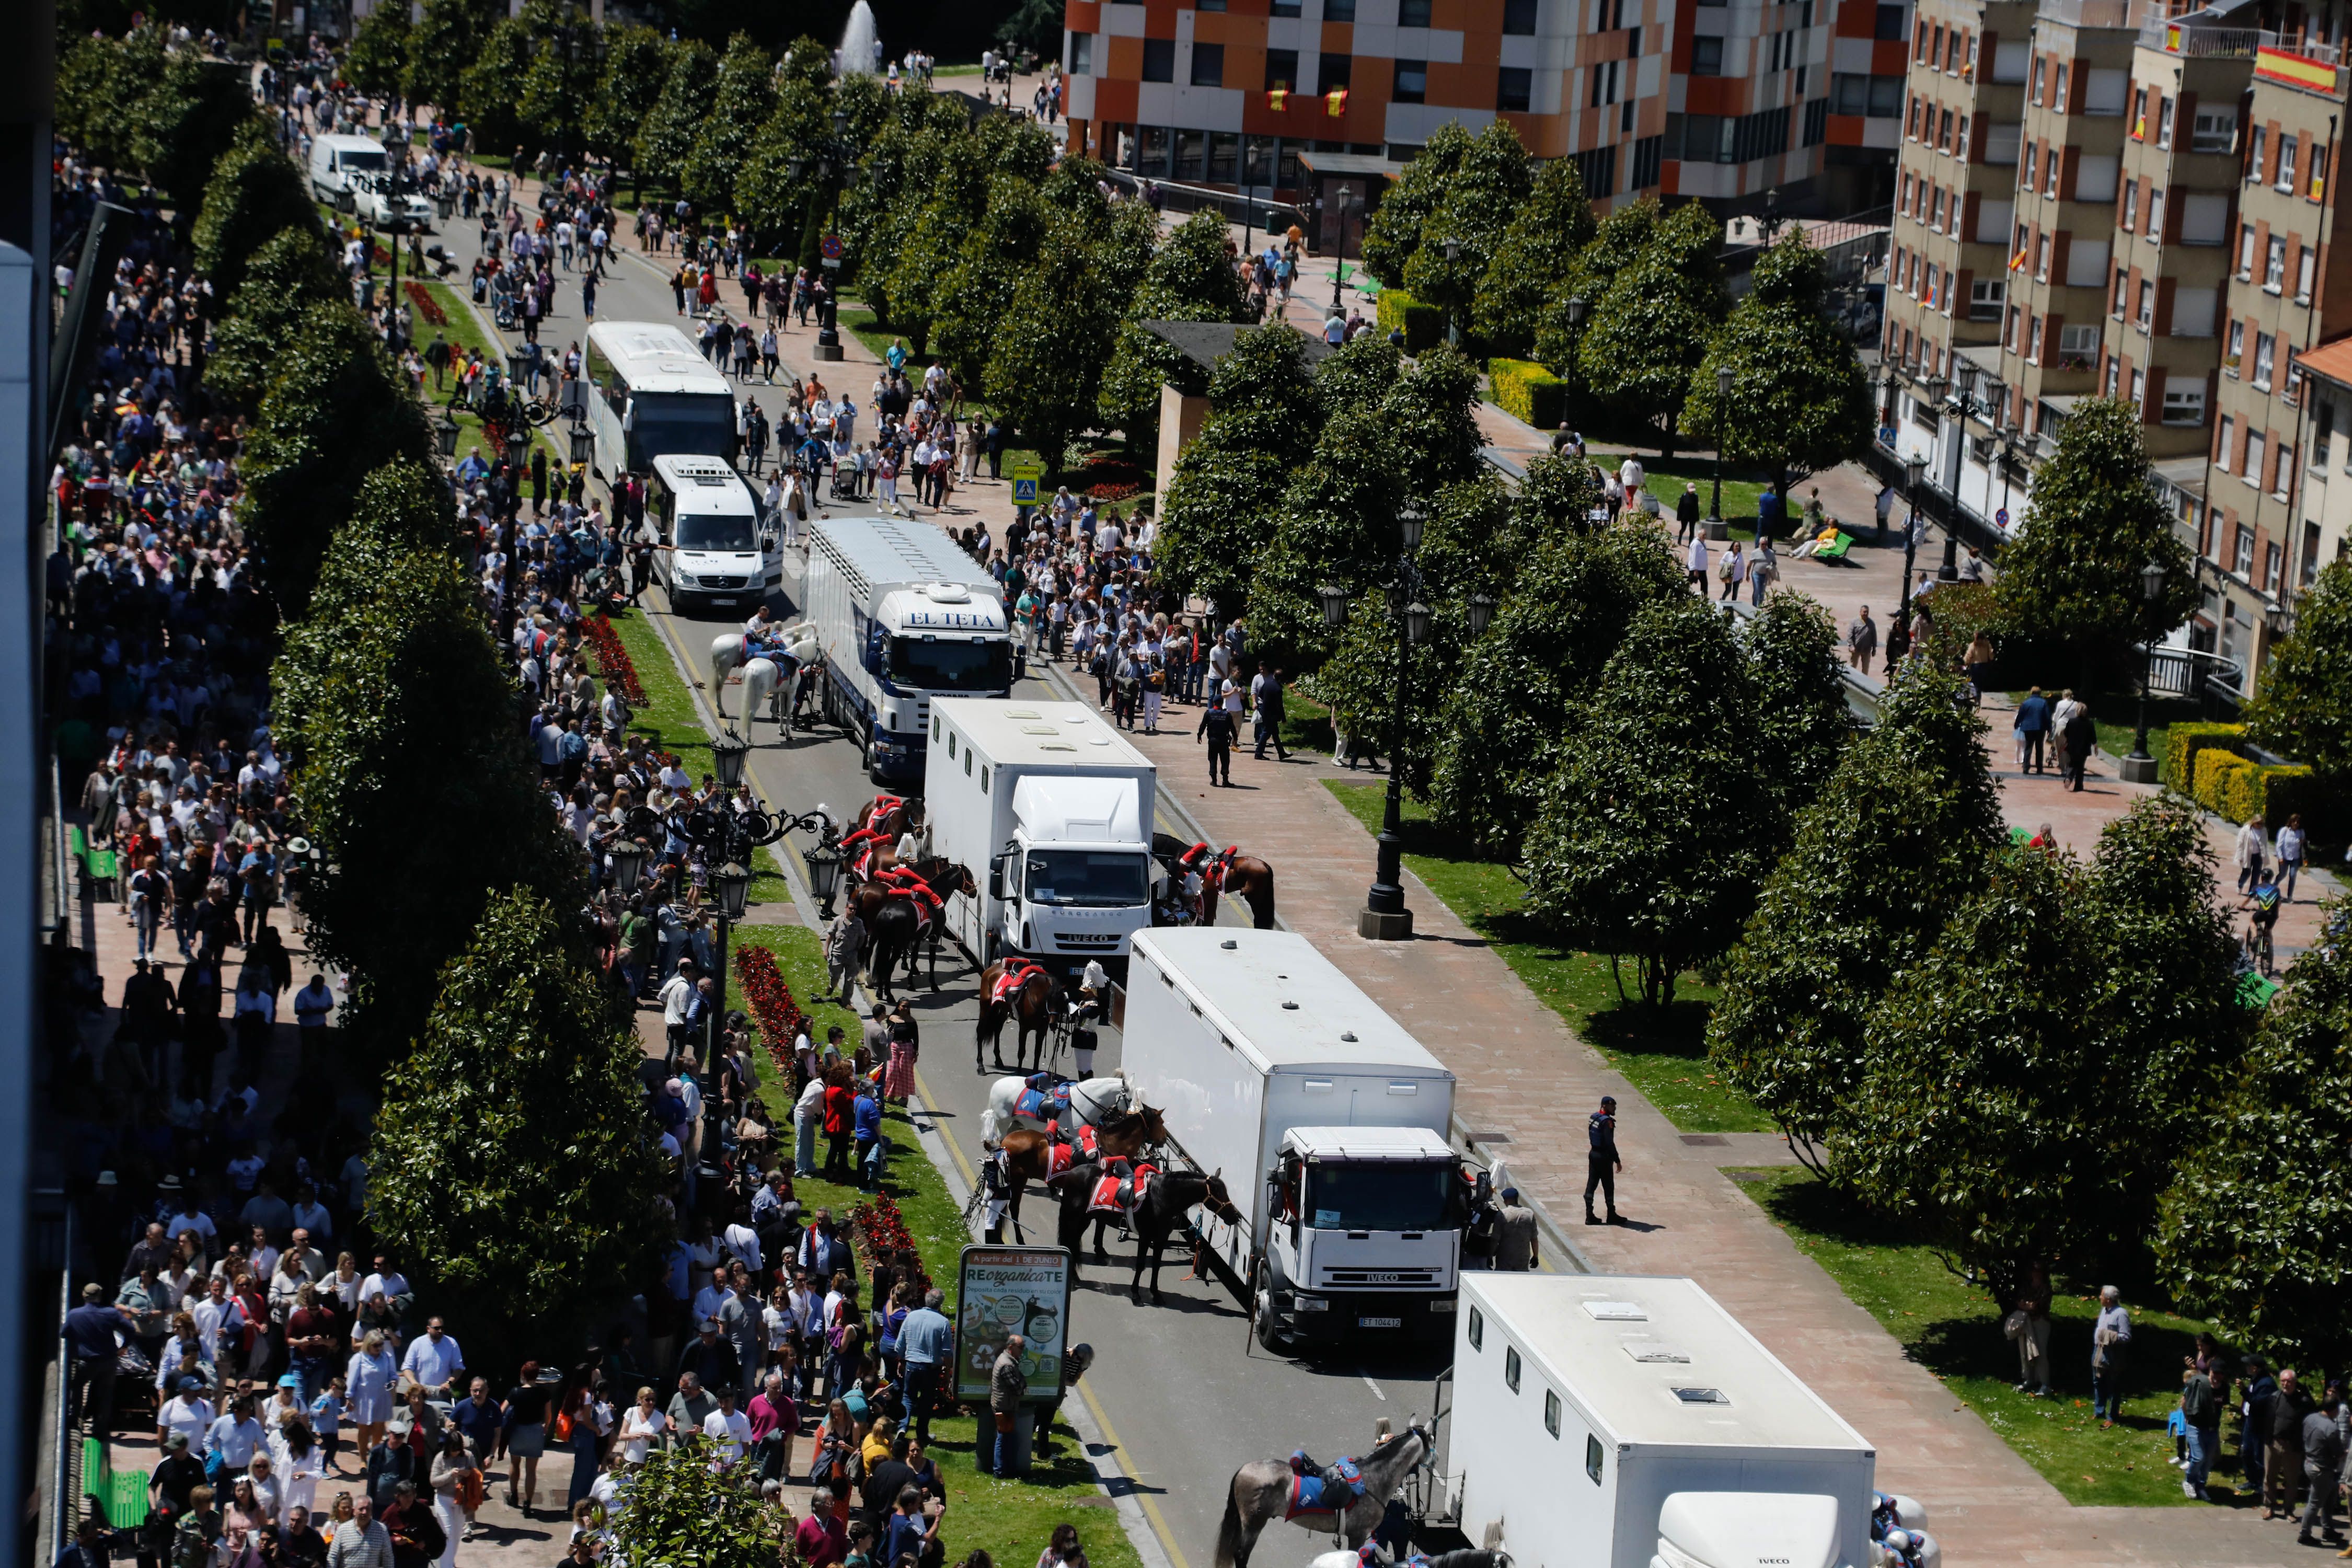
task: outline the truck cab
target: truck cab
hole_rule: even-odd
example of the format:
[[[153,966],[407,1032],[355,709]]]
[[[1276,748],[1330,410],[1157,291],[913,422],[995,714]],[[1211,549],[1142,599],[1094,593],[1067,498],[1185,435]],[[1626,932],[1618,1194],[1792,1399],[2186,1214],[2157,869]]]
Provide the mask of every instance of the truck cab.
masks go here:
[[[990,875],[1001,909],[993,942],[999,952],[1061,955],[1077,952],[1123,960],[1129,936],[1151,925],[1151,878],[1157,869],[1149,850],[1150,827],[1142,816],[1144,795],[1132,777],[1044,776],[1021,777],[1013,786],[1012,837],[991,860]]]
[[[1467,1193],[1459,1158],[1438,1133],[1418,1126],[1294,1126],[1284,1134],[1277,1161],[1266,1173],[1265,1268],[1257,1305],[1261,1336],[1272,1348],[1295,1340],[1386,1339],[1433,1343],[1452,1337],[1461,1230],[1467,1218]]]

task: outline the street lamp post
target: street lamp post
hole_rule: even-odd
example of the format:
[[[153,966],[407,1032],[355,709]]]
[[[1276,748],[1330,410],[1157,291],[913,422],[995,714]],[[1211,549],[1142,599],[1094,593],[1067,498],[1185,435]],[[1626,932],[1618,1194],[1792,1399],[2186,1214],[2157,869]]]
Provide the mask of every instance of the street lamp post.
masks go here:
[[[2143,663],[2134,749],[2122,762],[2120,774],[2126,782],[2154,783],[2157,776],[2157,765],[2148,750],[2148,700],[2151,682],[2154,637],[2152,632],[2143,643]],[[2142,569],[2144,601],[2152,607],[2161,600],[2168,574],[2162,564],[2152,561]]]
[[[1727,539],[1728,530],[1722,515],[1720,502],[1724,435],[1727,416],[1727,404],[1735,380],[1735,374],[1728,366],[1718,366],[1716,378],[1718,395],[1716,424],[1716,444],[1711,487],[1710,512],[1707,521],[1707,538],[1711,542]]]
[[[797,184],[804,169],[811,169],[821,191],[837,169],[845,183],[856,172],[857,151],[847,139],[848,115],[837,107],[833,112],[831,136],[819,138],[813,167],[800,158],[790,161],[787,167],[788,179]],[[837,326],[838,289],[829,286],[819,306],[820,322],[814,357],[823,362],[838,362],[845,359]],[[822,257],[819,263],[825,271],[837,271],[840,264],[838,257]]]
[[[1452,269],[1460,258],[1461,243],[1457,237],[1449,234],[1443,242],[1445,258],[1449,267],[1448,277],[1452,278]],[[1446,307],[1447,340],[1449,346],[1459,348],[1460,340],[1456,314],[1453,305],[1450,301]]]
[[[1353,197],[1352,187],[1341,184],[1334,193],[1336,217],[1334,290],[1331,307],[1334,312],[1341,312],[1343,309],[1342,292],[1344,281],[1348,209]]]
[[[1402,773],[1412,648],[1428,640],[1435,616],[1420,595],[1425,585],[1417,567],[1417,551],[1427,518],[1416,505],[1408,504],[1398,511],[1399,558],[1389,593],[1391,619],[1398,633],[1397,658],[1390,728],[1390,763],[1381,830],[1378,837],[1375,877],[1359,918],[1359,935],[1375,941],[1409,941],[1413,921],[1402,887]],[[1328,627],[1336,630],[1345,625],[1350,605],[1347,589],[1328,583],[1318,590]],[[1496,602],[1482,593],[1472,595],[1466,607],[1471,637],[1481,636],[1491,620]]]
[[[1906,480],[1905,496],[1907,512],[1906,526],[1904,570],[1901,605],[1907,607],[1911,593],[1914,563],[1918,534],[1919,515],[1916,491],[1927,465],[1925,458],[1916,455],[1905,460]]]

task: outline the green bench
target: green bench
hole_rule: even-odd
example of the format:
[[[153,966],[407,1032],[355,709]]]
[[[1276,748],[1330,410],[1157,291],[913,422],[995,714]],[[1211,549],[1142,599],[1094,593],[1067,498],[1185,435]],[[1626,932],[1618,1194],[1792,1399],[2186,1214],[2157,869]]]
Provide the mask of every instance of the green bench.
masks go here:
[[[1833,561],[1845,559],[1854,542],[1854,537],[1841,531],[1831,543],[1818,547],[1813,551],[1811,558],[1817,561]]]
[[[106,1522],[114,1531],[136,1529],[145,1523],[150,1510],[146,1477],[135,1469],[117,1472],[110,1468],[105,1445],[99,1438],[83,1439],[83,1491],[98,1499],[104,1509]]]
[[[111,900],[115,895],[114,886],[119,877],[119,858],[114,850],[91,847],[84,827],[77,826],[68,828],[68,848],[70,858],[80,868],[85,889],[104,885],[104,897]]]
[[[2281,988],[2278,983],[2252,971],[2240,976],[2236,991],[2236,1000],[2242,1005],[2257,1011],[2266,1008],[2272,999]]]

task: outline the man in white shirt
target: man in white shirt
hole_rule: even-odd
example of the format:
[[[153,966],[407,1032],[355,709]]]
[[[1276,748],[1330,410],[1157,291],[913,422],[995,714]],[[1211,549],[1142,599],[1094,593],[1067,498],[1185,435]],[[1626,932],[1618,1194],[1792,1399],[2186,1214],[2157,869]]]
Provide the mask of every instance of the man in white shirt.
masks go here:
[[[714,1464],[720,1467],[731,1464],[741,1456],[751,1438],[749,1417],[736,1410],[736,1390],[722,1384],[714,1390],[719,1405],[705,1417],[702,1429],[706,1436],[713,1440]]]
[[[220,1357],[220,1336],[231,1306],[226,1281],[216,1274],[206,1280],[206,1295],[190,1308],[207,1362],[217,1366]]]
[[[727,1269],[723,1264],[712,1267],[710,1282],[698,1290],[693,1304],[693,1319],[698,1322],[719,1319],[725,1305],[735,1299],[735,1292],[730,1288]]]
[[[695,966],[690,959],[679,958],[675,973],[662,985],[659,994],[667,1038],[669,1062],[675,1063],[684,1044],[688,1013],[696,990]]]
[[[462,1352],[457,1341],[446,1333],[443,1320],[437,1314],[428,1321],[426,1333],[411,1342],[402,1363],[402,1371],[434,1397],[444,1394],[465,1366]]]

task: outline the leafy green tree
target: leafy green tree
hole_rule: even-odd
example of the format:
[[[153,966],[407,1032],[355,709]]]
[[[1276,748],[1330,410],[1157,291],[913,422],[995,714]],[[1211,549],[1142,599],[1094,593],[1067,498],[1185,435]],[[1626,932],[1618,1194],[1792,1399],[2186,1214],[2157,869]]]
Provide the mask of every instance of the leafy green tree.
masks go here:
[[[1243,609],[1259,555],[1272,542],[1276,518],[1293,471],[1311,452],[1322,415],[1301,334],[1277,321],[1236,334],[1234,348],[1219,361],[1208,384],[1210,410],[1193,441],[1181,454],[1162,509],[1155,563],[1159,576],[1180,592],[1204,595],[1226,616]]]
[[[967,237],[959,260],[937,284],[932,351],[943,355],[969,386],[983,379],[999,332],[1024,277],[1039,264],[1055,216],[1036,186],[1014,176],[1001,174],[992,180],[983,213]]]
[[[2278,1356],[2337,1366],[2352,1356],[2352,1301],[2341,1286],[2352,1270],[2352,1201],[2339,1175],[2352,1161],[2352,948],[2334,940],[2305,951],[2288,973],[2286,985],[2263,1015],[2241,1079],[2207,1116],[2162,1202],[2154,1246],[2158,1276],[2185,1309],[2211,1315],[2230,1331]],[[2331,922],[2341,919],[2341,905],[2328,911]]]
[[[464,71],[474,59],[495,20],[506,8],[485,0],[426,0],[408,35],[404,91],[411,102],[432,105],[446,114],[460,112]],[[482,151],[506,151],[483,143]]]
[[[2294,631],[2275,645],[2259,674],[2254,700],[2244,713],[2252,740],[2308,762],[2316,772],[2339,779],[2352,775],[2352,564],[2340,558],[2322,570],[2310,589],[2296,601]]]
[[[374,95],[396,95],[402,91],[407,66],[411,27],[407,7],[394,5],[377,6],[361,21],[344,59],[344,75],[359,90]]]
[[[421,405],[366,322],[346,300],[308,309],[281,347],[244,453],[246,497],[238,516],[254,552],[262,582],[289,617],[304,614],[331,537],[352,512],[362,480],[375,468],[404,457],[430,469],[437,453]]]
[[[204,383],[214,394],[249,409],[257,405],[299,321],[313,307],[349,302],[348,286],[331,246],[314,222],[282,228],[249,258],[243,269],[244,281],[226,300],[226,316],[215,331],[214,350],[206,358]]]
[[[520,735],[518,697],[481,612],[478,586],[453,551],[446,492],[429,464],[405,461],[371,474],[360,489],[304,618],[289,627],[272,678],[294,811],[325,860],[304,899],[313,952],[352,975],[360,1031],[383,1052],[404,1048],[423,1023],[441,965],[461,950],[492,897],[520,886],[569,909],[577,898],[578,852],[558,827]],[[416,856],[437,838],[450,852],[421,874]]]
[[[216,164],[195,224],[194,240],[197,268],[211,283],[216,298],[226,300],[236,291],[255,254],[282,230],[298,227],[318,232],[319,221],[303,171],[278,147],[269,129],[257,118],[249,121],[231,147]]]
[[[1060,50],[1066,14],[1050,0],[1020,0],[1020,4],[997,26],[997,40],[1042,58],[1055,57]]]
[[[184,233],[195,217],[208,179],[255,113],[249,89],[235,67],[193,51],[165,52],[160,28],[147,25],[121,39],[84,38],[62,54],[57,81],[56,128],[91,161],[125,175],[142,175],[170,198]]]
[[[1526,355],[1535,343],[1543,310],[1576,267],[1580,255],[1594,237],[1598,225],[1573,159],[1555,158],[1544,163],[1527,200],[1507,215],[1508,224],[1478,284],[1471,321],[1477,334],[1507,354]]]
[[[136,168],[132,146],[137,128],[136,109],[144,81],[162,71],[163,53],[154,27],[137,29],[121,40],[84,36],[60,50],[56,85],[55,126],[58,134],[80,151],[91,163],[121,173]]]
[[[1955,911],[1981,885],[1989,858],[2003,841],[2003,816],[1983,744],[1985,725],[1959,702],[1956,678],[1912,667],[1888,688],[1878,726],[1845,749],[1818,796],[1799,808],[1793,845],[1767,879],[1740,942],[1731,952],[1708,1028],[1709,1051],[1718,1069],[1789,1134],[1794,1151],[1818,1172],[1832,1129],[1868,1113],[1860,1093],[1865,1026],[1887,988],[1923,958]]]
[[[824,141],[828,138],[835,96],[822,86],[788,79],[777,92],[774,108],[759,132],[736,182],[732,206],[752,231],[761,254],[791,255],[812,211],[830,202],[835,178],[829,170],[822,179],[818,172]]]
[[[1614,276],[1595,303],[1577,351],[1583,384],[1613,412],[1628,436],[1654,433],[1664,457],[1672,457],[1675,426],[1696,368],[1724,314],[1725,301],[1719,265],[1720,223],[1699,204],[1693,201],[1661,216],[1639,256]]]
[[[660,34],[650,26],[634,25],[608,26],[604,34],[604,71],[586,107],[584,129],[589,147],[602,156],[632,163],[633,139],[658,103],[666,78],[666,60]]]
[[[656,1270],[667,1229],[657,1205],[663,1171],[641,1106],[640,1050],[634,1035],[616,1024],[583,959],[583,942],[542,896],[520,888],[490,897],[463,949],[438,973],[438,994],[413,1050],[393,1068],[371,1141],[368,1215],[379,1237],[419,1268],[425,1299],[507,1354],[473,1351],[484,1366],[548,1343],[573,1344]],[[735,1517],[712,1488],[706,1520]]]
[[[2004,551],[1994,595],[2003,626],[2049,657],[2097,675],[2120,667],[2132,646],[2160,637],[2187,619],[2200,595],[2189,552],[2175,531],[2174,521],[2153,488],[2137,412],[2126,401],[2086,398],[2065,421],[2053,453],[2041,467],[2018,533]],[[2166,572],[2162,592],[2153,602],[2146,596],[2143,573],[2151,563]]]
[[[1404,264],[1404,288],[1417,299],[1448,310],[1452,321],[1465,331],[1473,328],[1477,294],[1517,216],[1528,206],[1535,181],[1527,152],[1511,122],[1498,118],[1488,124],[1466,151],[1445,185],[1443,200],[1425,220],[1419,244]]]
[[[714,93],[705,109],[700,128],[682,174],[683,193],[707,214],[716,215],[730,208],[740,173],[750,162],[756,135],[774,110],[776,96],[772,82],[774,60],[748,33],[732,37],[719,64]]]
[[[716,84],[719,57],[707,45],[691,37],[667,45],[667,68],[656,106],[636,133],[635,149],[640,182],[660,187],[677,187],[693,150]]]
[[[690,1438],[673,1447],[654,1449],[621,1496],[611,1527],[614,1542],[630,1561],[655,1563],[696,1563],[700,1568],[773,1568],[792,1522],[782,1507],[762,1501],[759,1494],[713,1468],[703,1439]]]
[[[1105,232],[1092,233],[1085,218],[1066,216],[1057,222],[1044,248],[1057,263],[1030,268],[1013,294],[985,374],[984,395],[1043,455],[1050,475],[1060,472],[1070,440],[1095,420],[1101,374],[1116,341],[1122,309],[1143,276],[1156,233],[1157,218],[1143,203],[1122,204]]]
[[[1444,205],[1452,181],[1473,149],[1473,138],[1458,122],[1449,120],[1431,133],[1422,150],[1386,191],[1362,230],[1362,265],[1385,288],[1403,287],[1407,265],[1423,242],[1427,222]]]
[[[1618,273],[1631,266],[1648,246],[1662,215],[1658,200],[1646,196],[1617,207],[1603,219],[1568,270],[1559,278],[1538,316],[1535,355],[1538,362],[1574,383],[1581,376],[1577,355],[1591,317],[1582,328],[1571,321],[1571,301],[1581,299],[1588,310],[1604,297]]]
[[[590,37],[592,27],[586,9],[575,0],[531,0],[523,17],[536,44],[516,107],[528,138],[533,144],[553,150],[567,160],[576,159],[589,148],[589,121],[597,111],[594,100],[602,79]]]
[[[2212,879],[2193,816],[2179,808],[2148,803],[2107,826],[2088,875],[2064,854],[2017,846],[1995,854],[1985,887],[1961,905],[1926,960],[1895,980],[1867,1025],[1863,1074],[1849,1119],[1832,1131],[1831,1153],[1839,1177],[1874,1207],[1917,1223],[1953,1268],[1984,1283],[2004,1307],[2034,1261],[2087,1264],[2137,1253],[2184,1135],[2211,1118],[2214,1086],[2238,1059],[2227,934],[2212,907]],[[2140,994],[2149,983],[2183,988],[2176,996]],[[2145,952],[2150,940],[2178,945],[2169,952]]]
[[[930,195],[932,184],[949,168],[947,149],[966,136],[960,111],[950,125],[891,119],[875,136],[860,166],[860,177],[842,194],[836,226],[844,243],[842,277],[855,283],[862,299],[879,322],[895,325],[898,318],[890,283],[910,226],[906,210]],[[926,95],[906,95],[928,104],[943,107],[948,100]]]
[[[1835,767],[1840,754],[1856,731],[1855,718],[1847,701],[1838,655],[1841,641],[1832,616],[1819,604],[1805,595],[1784,589],[1769,595],[1765,605],[1742,628],[1742,643],[1753,673],[1769,793],[1783,825],[1816,798]],[[1786,827],[1773,844],[1776,852],[1786,841]]]
[[[1781,241],[1756,260],[1749,293],[1731,310],[1693,374],[1681,418],[1684,433],[1716,443],[1727,461],[1769,472],[1784,498],[1801,479],[1840,464],[1866,448],[1875,423],[1868,385],[1852,343],[1824,314],[1825,266],[1801,230],[1793,227]],[[1720,371],[1733,373],[1727,398],[1717,392]]]
[[[1150,321],[1237,322],[1247,319],[1238,272],[1225,252],[1227,229],[1220,215],[1206,210],[1194,214],[1163,240],[1127,310],[1111,363],[1104,374],[1099,411],[1101,424],[1124,430],[1133,445],[1148,450],[1157,439],[1161,385],[1185,375],[1190,368],[1183,355],[1142,325]]]
[[[525,88],[542,44],[523,17],[506,17],[494,24],[460,75],[460,104],[480,150],[499,153],[520,153],[525,146],[526,125],[520,110]]]
[[[1639,609],[1562,747],[1563,759],[1525,841],[1529,904],[1560,941],[1575,949],[1635,956],[1645,1004],[1670,1004],[1678,974],[1729,948],[1754,905],[1759,886],[1770,865],[1771,810],[1761,773],[1754,680],[1727,619],[1699,599],[1684,595]]]

